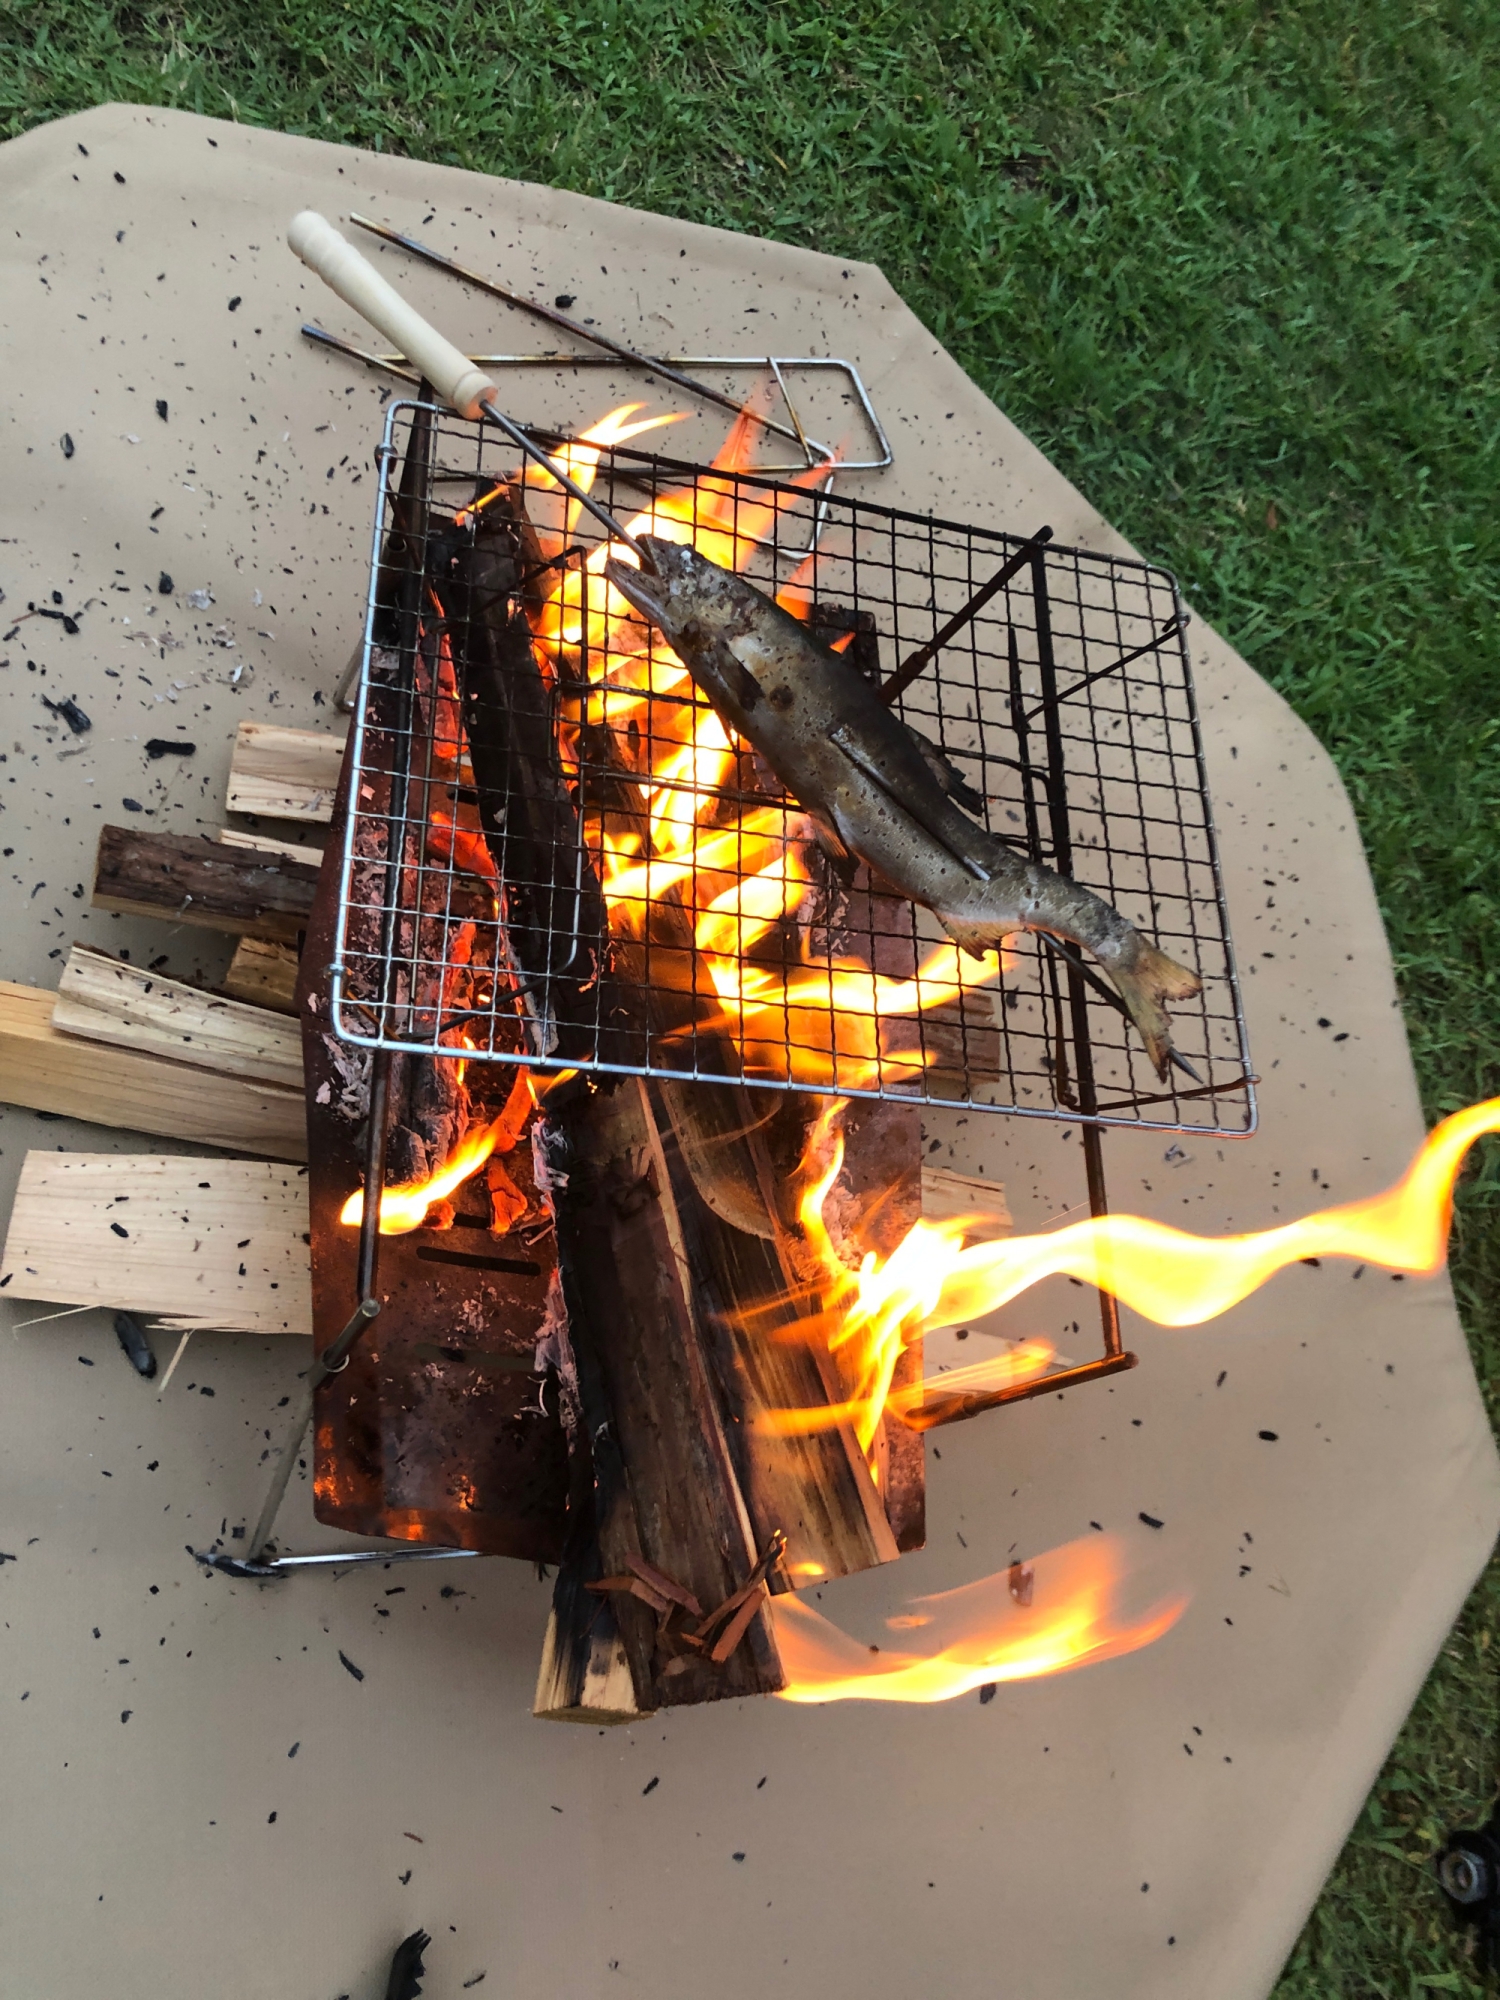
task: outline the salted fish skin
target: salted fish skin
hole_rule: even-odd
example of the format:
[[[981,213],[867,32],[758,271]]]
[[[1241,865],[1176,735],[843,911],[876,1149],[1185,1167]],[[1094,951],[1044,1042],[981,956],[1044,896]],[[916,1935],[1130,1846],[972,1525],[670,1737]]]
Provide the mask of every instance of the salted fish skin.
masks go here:
[[[611,560],[605,571],[620,594],[663,634],[728,727],[751,742],[829,841],[859,857],[901,893],[931,909],[956,944],[978,955],[1017,930],[1045,931],[1088,948],[1118,989],[1163,1080],[1173,1055],[1166,1001],[1188,999],[1202,989],[1199,977],[1161,952],[1108,903],[1078,883],[1017,854],[960,810],[941,786],[917,742],[858,671],[752,584],[684,545],[646,535],[640,544],[652,571]]]

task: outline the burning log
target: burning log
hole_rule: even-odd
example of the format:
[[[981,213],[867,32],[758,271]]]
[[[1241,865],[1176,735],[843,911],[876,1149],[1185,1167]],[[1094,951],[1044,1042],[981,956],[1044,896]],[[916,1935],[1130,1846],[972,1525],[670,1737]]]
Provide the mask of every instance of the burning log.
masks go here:
[[[630,1080],[580,1093],[562,1116],[549,1119],[545,1148],[558,1232],[560,1271],[582,1407],[593,1441],[598,1558],[609,1576],[628,1574],[641,1559],[703,1607],[719,1606],[744,1585],[760,1559],[692,1303],[692,1275],[659,1131],[644,1084]],[[747,1618],[739,1642],[722,1659],[673,1628],[647,1597],[620,1593],[614,1608],[640,1709],[776,1690],[784,1684],[773,1635],[759,1607]],[[558,1627],[570,1604],[555,1603]],[[607,1412],[602,1429],[594,1424],[594,1411]]]
[[[186,923],[237,935],[246,934],[294,945],[309,920],[318,870],[305,864],[270,859],[254,852],[228,848],[201,837],[140,832],[108,825],[101,831],[92,901],[95,908]]]

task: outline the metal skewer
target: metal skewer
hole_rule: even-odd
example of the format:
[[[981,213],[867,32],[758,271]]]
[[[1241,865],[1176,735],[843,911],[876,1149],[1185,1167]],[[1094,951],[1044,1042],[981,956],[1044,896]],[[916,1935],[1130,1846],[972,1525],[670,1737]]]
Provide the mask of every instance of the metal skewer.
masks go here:
[[[617,340],[575,320],[558,309],[529,298],[436,251],[414,238],[350,211],[350,222],[507,303],[530,313],[585,342],[598,347],[632,365],[648,368],[682,389],[756,423],[771,432],[806,448],[807,440],[798,430],[788,427],[679,370],[662,358],[646,355]]]

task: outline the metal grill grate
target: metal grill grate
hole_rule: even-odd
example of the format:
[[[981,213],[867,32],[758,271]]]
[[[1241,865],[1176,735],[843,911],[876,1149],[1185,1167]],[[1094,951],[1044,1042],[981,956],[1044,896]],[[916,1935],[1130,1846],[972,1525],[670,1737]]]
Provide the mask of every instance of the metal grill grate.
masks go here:
[[[1108,985],[1083,954],[1043,938],[1016,936],[998,979],[959,958],[929,913],[826,861],[803,814],[752,756],[726,747],[714,716],[667,649],[606,586],[602,529],[490,427],[405,401],[387,413],[332,986],[336,1032],[356,1044],[543,1066],[705,1077],[1082,1121],[1240,1136],[1254,1128],[1255,1106],[1179,600],[1168,571],[1083,550],[1041,545],[907,686],[896,712],[941,749],[982,803],[978,815],[996,836],[1097,891],[1203,980],[1202,996],[1173,1010],[1177,1045],[1195,1073],[1161,1083]],[[789,602],[872,679],[887,680],[1024,547],[1016,538],[912,515],[800,485],[635,452],[568,447],[575,478],[595,458],[593,493],[638,533],[653,506],[704,552]],[[553,799],[538,819],[537,763],[514,755],[517,735],[551,757]],[[505,579],[521,586],[533,639],[518,655]],[[490,720],[496,646],[523,664]]]

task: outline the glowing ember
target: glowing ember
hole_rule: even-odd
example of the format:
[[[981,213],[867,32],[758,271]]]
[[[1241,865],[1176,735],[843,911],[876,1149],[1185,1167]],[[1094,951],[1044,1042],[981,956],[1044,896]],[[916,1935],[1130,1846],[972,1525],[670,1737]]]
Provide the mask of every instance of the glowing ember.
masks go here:
[[[493,1122],[466,1135],[439,1170],[423,1182],[383,1189],[380,1204],[379,1229],[381,1235],[401,1235],[421,1227],[430,1208],[450,1195],[488,1160],[507,1122],[504,1111]],[[357,1226],[363,1221],[364,1191],[356,1191],[347,1200],[338,1218],[342,1224]]]
[[[1141,1614],[1126,1617],[1118,1606],[1129,1571],[1123,1543],[1114,1538],[1096,1536],[1041,1555],[1032,1562],[1029,1601],[1015,1591],[1009,1569],[948,1592],[912,1601],[905,1612],[886,1621],[887,1631],[921,1633],[920,1641],[875,1649],[852,1638],[792,1593],[769,1599],[778,1650],[789,1679],[781,1699],[802,1703],[855,1699],[926,1703],[945,1701],[987,1684],[1052,1675],[1135,1651],[1154,1642],[1173,1626],[1187,1606],[1184,1595],[1163,1598]]]

